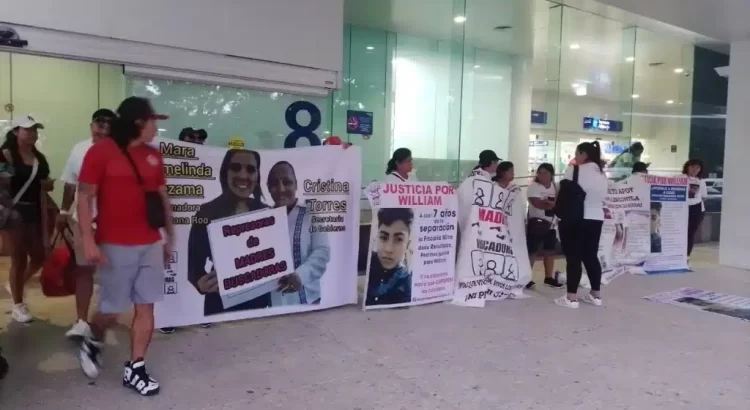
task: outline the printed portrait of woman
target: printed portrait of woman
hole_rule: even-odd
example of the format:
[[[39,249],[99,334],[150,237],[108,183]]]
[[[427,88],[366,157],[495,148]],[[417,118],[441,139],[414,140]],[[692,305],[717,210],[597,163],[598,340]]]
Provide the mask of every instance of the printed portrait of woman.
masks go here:
[[[413,210],[406,208],[383,208],[378,211],[377,216],[378,221],[376,243],[376,251],[371,256],[368,285],[365,304],[369,306],[378,305],[387,305],[407,303],[411,301],[411,275],[406,265],[406,261],[411,239],[411,228],[414,218]]]
[[[201,205],[194,218],[199,221],[208,221],[204,223],[195,223],[191,225],[188,242],[188,280],[204,297],[204,315],[212,315],[226,312],[271,307],[270,292],[227,309],[224,308],[219,292],[219,285],[216,273],[213,267],[213,256],[211,252],[207,227],[214,220],[268,208],[263,202],[263,196],[260,184],[260,155],[254,151],[234,149],[227,152],[222,162],[219,173],[221,192],[219,196]]]
[[[289,233],[294,264],[294,273],[279,279],[276,291],[271,292],[271,303],[273,307],[279,306],[305,304],[319,304],[321,300],[321,279],[324,274],[330,258],[330,249],[326,233],[311,233],[312,215],[304,205],[297,197],[298,184],[295,170],[289,162],[281,161],[273,165],[268,173],[267,187],[275,208],[286,207],[288,217]]]

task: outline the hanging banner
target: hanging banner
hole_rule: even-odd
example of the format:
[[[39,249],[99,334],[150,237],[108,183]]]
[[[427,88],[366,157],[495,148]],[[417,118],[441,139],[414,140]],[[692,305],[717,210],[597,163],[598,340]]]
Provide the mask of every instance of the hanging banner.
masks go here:
[[[457,234],[457,214],[458,202],[454,187],[447,183],[395,183],[375,182],[366,189],[373,211],[366,282],[363,309],[377,309],[419,305],[450,300],[453,294],[455,271],[455,254]]]
[[[456,270],[457,277],[455,291],[452,303],[463,306],[483,307],[486,300],[500,300],[508,298],[524,298],[523,288],[531,280],[531,270],[526,244],[524,214],[525,205],[523,195],[519,187],[512,185],[505,189],[490,180],[489,176],[477,169],[459,186],[459,223],[461,232]]]
[[[621,274],[652,274],[687,271],[687,220],[688,216],[687,195],[687,177],[665,177],[637,174],[619,182],[610,184],[605,201],[605,217],[600,242],[599,257],[602,268],[602,283],[607,284]],[[591,287],[585,274],[581,282],[581,287]]]
[[[356,303],[357,259],[361,154],[358,148],[344,149],[338,146],[256,151],[196,145],[173,140],[156,140],[164,159],[167,188],[172,207],[175,236],[174,252],[166,265],[163,301],[155,306],[156,328],[226,321],[317,310]]]

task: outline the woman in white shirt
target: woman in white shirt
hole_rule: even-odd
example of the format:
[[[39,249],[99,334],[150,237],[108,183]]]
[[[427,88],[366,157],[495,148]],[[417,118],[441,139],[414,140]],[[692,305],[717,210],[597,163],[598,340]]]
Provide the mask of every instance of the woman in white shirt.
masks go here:
[[[545,275],[544,284],[554,288],[561,288],[562,286],[554,276],[554,254],[557,243],[557,235],[553,210],[558,189],[554,181],[554,167],[548,163],[544,163],[538,166],[535,179],[527,189],[527,197],[529,202],[527,228],[527,247],[532,268],[535,257],[541,246]],[[532,281],[527,284],[527,289],[532,287],[536,284]]]
[[[704,217],[705,209],[704,201],[708,197],[706,183],[701,176],[704,168],[702,159],[690,159],[684,164],[682,173],[688,177],[689,187],[688,195],[689,215],[688,224],[687,253],[688,257],[691,255],[694,244],[694,239],[698,229],[700,226]]]
[[[413,169],[412,152],[407,148],[399,148],[393,152],[392,158],[388,161],[386,171],[386,177],[385,181],[394,183],[410,181],[416,181],[416,178],[409,176]]]
[[[577,148],[575,160],[578,168],[578,184],[586,194],[583,204],[583,219],[579,220],[561,219],[558,225],[560,233],[561,244],[566,258],[567,270],[567,294],[555,300],[558,305],[575,309],[579,307],[577,292],[582,275],[582,263],[585,268],[591,284],[591,292],[583,298],[583,301],[601,307],[602,301],[600,291],[602,270],[598,255],[599,244],[604,218],[604,202],[608,186],[608,180],[602,169],[601,160],[601,151],[598,141],[580,143]],[[574,181],[575,167],[568,167],[564,175],[565,180]]]

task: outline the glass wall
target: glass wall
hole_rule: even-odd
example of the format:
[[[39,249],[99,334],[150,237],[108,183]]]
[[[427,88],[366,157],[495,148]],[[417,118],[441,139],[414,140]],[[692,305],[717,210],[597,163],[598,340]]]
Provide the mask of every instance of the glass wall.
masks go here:
[[[14,53],[0,52],[0,123],[3,133],[7,132],[11,121],[18,116],[30,115],[46,127],[41,131],[37,146],[46,156],[51,166],[51,177],[58,179],[71,148],[79,141],[89,137],[89,126],[93,112],[100,107],[115,108],[125,94],[125,82],[121,66],[43,57]],[[62,195],[62,185],[58,182],[52,197],[59,202]]]
[[[551,162],[560,172],[572,159],[577,144],[584,141],[601,140],[604,159],[610,162],[637,141],[645,147],[640,160],[650,164],[649,169],[651,173],[672,174],[679,172],[689,153],[692,86],[691,72],[693,65],[694,45],[565,6],[539,0],[535,16],[537,26],[535,41],[533,107],[545,120],[531,125],[529,171],[542,162]],[[630,174],[630,168],[609,166],[608,175],[616,179]]]

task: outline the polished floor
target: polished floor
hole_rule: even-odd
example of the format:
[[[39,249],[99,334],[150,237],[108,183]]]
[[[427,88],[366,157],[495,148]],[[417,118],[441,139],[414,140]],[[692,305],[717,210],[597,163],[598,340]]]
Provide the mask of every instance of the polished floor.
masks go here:
[[[128,341],[124,326],[113,333],[108,341],[106,373],[94,384],[87,381],[78,368],[74,345],[62,337],[73,318],[73,299],[44,300],[36,284],[29,290],[30,310],[40,319],[29,325],[9,324],[10,297],[0,288],[0,341],[12,365],[10,377],[0,384],[0,409],[110,410],[125,409],[233,410],[246,409],[364,410],[375,409],[535,409],[671,409],[747,409],[750,402],[750,322],[646,301],[642,296],[686,286],[750,296],[750,272],[716,266],[716,248],[708,246],[697,249],[693,259],[694,273],[645,277],[618,277],[606,290],[606,307],[582,306],[577,312],[555,306],[551,299],[559,293],[544,287],[527,300],[495,302],[483,309],[461,308],[447,304],[365,313],[353,305],[320,313],[223,324],[210,329],[188,328],[171,335],[156,335],[147,363],[164,390],[158,397],[142,398],[120,386],[121,363],[127,354]]]

